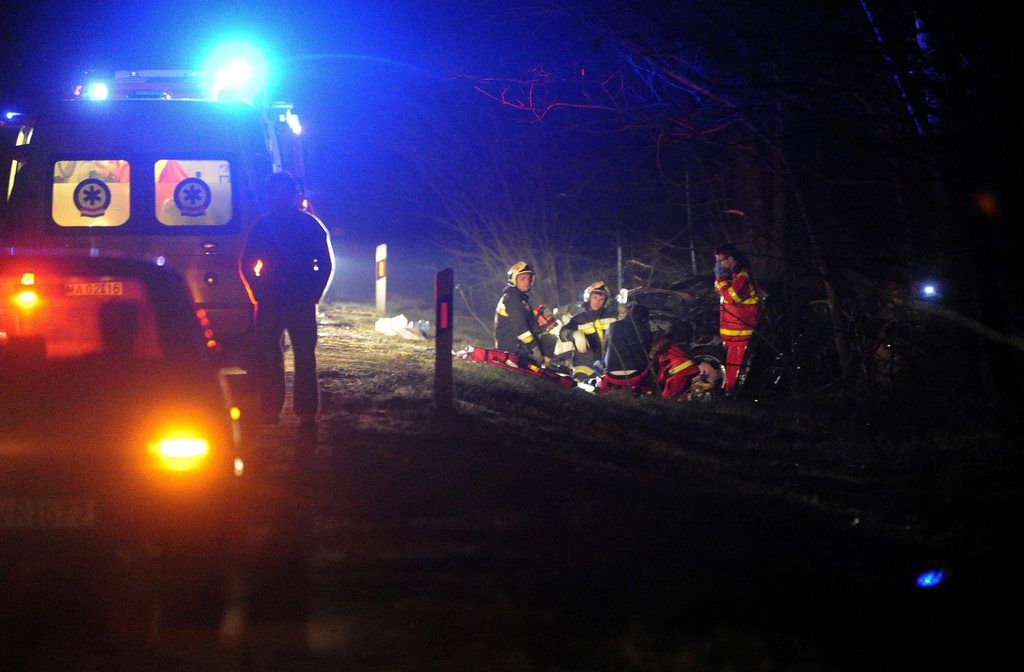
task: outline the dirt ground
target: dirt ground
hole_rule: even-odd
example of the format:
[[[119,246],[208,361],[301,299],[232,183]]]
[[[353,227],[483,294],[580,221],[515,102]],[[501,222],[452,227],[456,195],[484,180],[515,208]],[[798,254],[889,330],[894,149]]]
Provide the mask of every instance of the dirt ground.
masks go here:
[[[1016,578],[1024,552],[1019,524],[1021,459],[986,421],[963,422],[977,414],[951,408],[938,415],[909,407],[714,402],[682,405],[650,399],[602,398],[483,364],[454,362],[454,397],[450,406],[433,400],[434,341],[379,333],[372,305],[339,302],[322,305],[318,358],[323,411],[317,427],[300,427],[292,414],[253,435],[242,492],[243,516],[227,611],[215,624],[201,628],[164,621],[150,639],[113,649],[97,648],[74,614],[34,652],[29,670],[356,671],[658,672],[755,670],[804,672],[925,669],[991,669],[1016,651],[1017,623],[1011,612],[1023,595]],[[915,583],[926,570],[942,570],[944,580],[930,589]],[[430,319],[421,309],[408,312],[410,320]]]
[[[861,464],[827,465],[837,459],[811,458],[830,437],[811,432],[815,446],[783,447],[778,437],[795,444],[807,438],[793,429],[770,437],[787,458],[804,449],[803,465],[708,445],[671,427],[644,426],[644,445],[602,423],[600,436],[535,424],[536,417],[516,413],[534,393],[504,386],[499,373],[456,367],[455,401],[450,412],[432,404],[433,340],[408,340],[375,332],[372,306],[338,303],[323,306],[318,354],[323,412],[318,429],[303,433],[289,415],[261,439],[261,511],[253,528],[256,565],[248,586],[251,611],[243,641],[248,668],[388,670],[798,670],[921,669],[950,662],[993,660],[1008,646],[1010,629],[996,606],[1021,591],[996,579],[1020,558],[1018,535],[1000,542],[998,531],[983,524],[974,537],[930,531],[906,512],[914,485],[878,476]],[[933,591],[916,588],[915,577],[929,568],[944,568],[951,579]],[[726,417],[754,432],[763,416],[732,408]],[[689,422],[721,422],[723,410],[709,410]],[[634,412],[628,404],[610,406],[608,413]],[[969,528],[970,520],[958,520],[950,528]]]

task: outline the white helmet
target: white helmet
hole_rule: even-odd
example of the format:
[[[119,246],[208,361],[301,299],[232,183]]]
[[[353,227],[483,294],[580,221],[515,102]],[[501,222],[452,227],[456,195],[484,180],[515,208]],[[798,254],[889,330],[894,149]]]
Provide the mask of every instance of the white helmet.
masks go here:
[[[609,297],[611,293],[606,283],[602,280],[597,280],[589,285],[583,292],[583,303],[589,303],[590,296],[595,293],[602,294],[607,298]]]
[[[534,269],[524,261],[519,261],[514,264],[508,269],[507,276],[507,284],[511,286],[515,285],[517,277],[522,274],[528,274],[536,276]]]

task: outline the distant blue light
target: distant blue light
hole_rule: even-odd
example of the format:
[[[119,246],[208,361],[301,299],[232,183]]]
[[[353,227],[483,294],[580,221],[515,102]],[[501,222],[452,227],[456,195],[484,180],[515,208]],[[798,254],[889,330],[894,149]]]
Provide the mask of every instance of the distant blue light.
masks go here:
[[[941,299],[941,294],[940,287],[935,281],[927,280],[918,285],[918,294],[921,299],[928,301],[932,301]]]
[[[938,586],[945,578],[945,570],[939,569],[932,569],[919,574],[916,580],[917,587],[924,589],[932,588]]]
[[[9,121],[21,116],[21,114],[22,113],[10,111],[12,112],[6,112],[4,116]]]

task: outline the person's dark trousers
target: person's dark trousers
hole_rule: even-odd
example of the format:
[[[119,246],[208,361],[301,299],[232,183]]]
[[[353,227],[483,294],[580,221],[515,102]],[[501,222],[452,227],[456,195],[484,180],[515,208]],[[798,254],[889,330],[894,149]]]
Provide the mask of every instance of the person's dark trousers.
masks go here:
[[[314,417],[320,408],[316,370],[315,348],[317,340],[316,303],[282,303],[262,302],[257,306],[255,320],[255,334],[259,354],[256,374],[259,382],[261,412],[266,417],[276,417],[283,409],[286,394],[284,356],[284,332],[287,331],[292,346],[294,367],[293,408],[295,415],[302,417]]]

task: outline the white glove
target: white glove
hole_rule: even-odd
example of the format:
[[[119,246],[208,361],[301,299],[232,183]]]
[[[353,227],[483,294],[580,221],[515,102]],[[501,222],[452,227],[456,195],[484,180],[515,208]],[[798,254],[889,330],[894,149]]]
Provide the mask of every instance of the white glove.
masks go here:
[[[572,333],[573,341],[577,351],[582,354],[588,352],[588,343],[585,335],[577,330]]]

